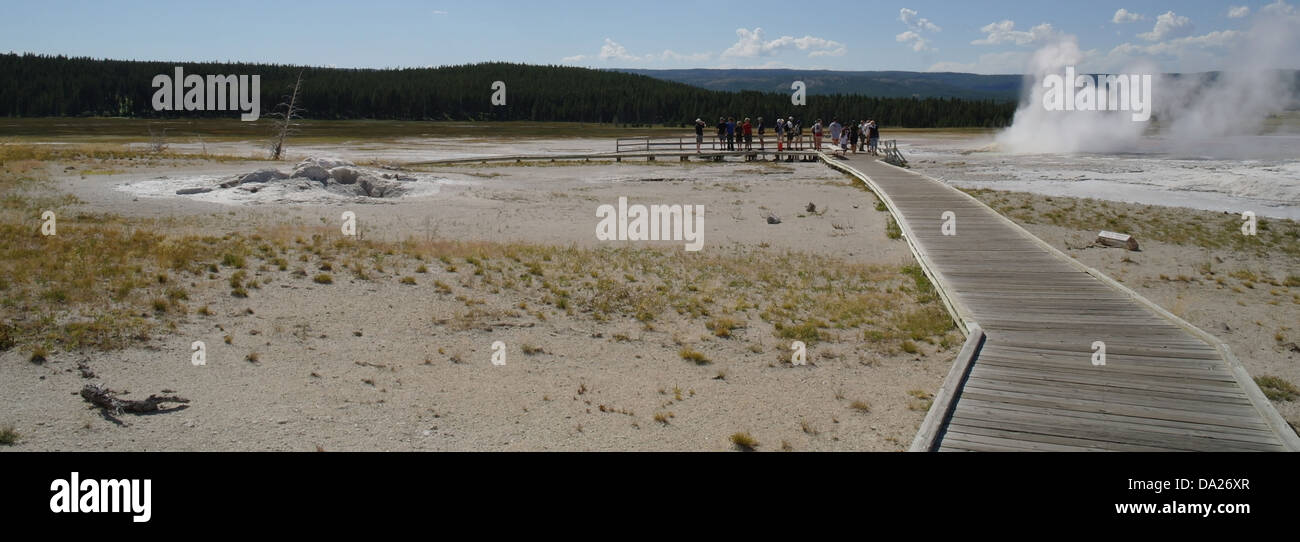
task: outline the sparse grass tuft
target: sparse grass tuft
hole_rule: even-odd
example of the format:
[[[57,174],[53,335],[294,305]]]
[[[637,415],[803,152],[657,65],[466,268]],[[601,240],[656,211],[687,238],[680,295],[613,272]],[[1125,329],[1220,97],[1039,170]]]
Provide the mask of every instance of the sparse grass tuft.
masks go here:
[[[711,360],[704,355],[704,354],[689,347],[683,347],[679,352],[680,357],[686,361],[690,361],[698,365],[705,365],[711,363]]]
[[[869,413],[871,408],[869,403],[865,401],[861,400],[855,400],[849,405],[853,409],[863,413]]]
[[[729,439],[734,446],[741,451],[755,451],[759,444],[757,440],[747,432],[738,432],[731,435]]]
[[[889,239],[900,239],[902,236],[902,231],[900,226],[894,219],[892,215],[887,217],[886,234]]]
[[[711,320],[705,324],[707,330],[712,331],[715,336],[722,338],[728,338],[732,336],[732,331],[736,329],[745,327],[743,322],[729,317],[718,317]]]
[[[332,284],[333,280],[331,275],[323,273],[316,275],[313,279],[313,281],[320,284]]]
[[[21,438],[21,436],[13,425],[7,425],[0,428],[0,445],[11,446],[17,443]]]
[[[1292,401],[1300,397],[1300,390],[1293,384],[1279,377],[1273,376],[1262,376],[1255,377],[1255,381],[1267,398],[1273,401]]]

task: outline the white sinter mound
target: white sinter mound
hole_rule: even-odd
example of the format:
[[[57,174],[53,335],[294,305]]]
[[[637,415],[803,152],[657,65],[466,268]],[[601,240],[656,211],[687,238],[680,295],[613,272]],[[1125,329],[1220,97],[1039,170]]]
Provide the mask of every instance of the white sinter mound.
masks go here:
[[[310,157],[295,165],[289,173],[271,167],[236,175],[154,179],[121,185],[119,189],[148,197],[184,196],[193,199],[233,204],[248,203],[308,203],[335,200],[373,200],[434,194],[448,180],[424,175],[360,167],[351,162],[336,158]]]

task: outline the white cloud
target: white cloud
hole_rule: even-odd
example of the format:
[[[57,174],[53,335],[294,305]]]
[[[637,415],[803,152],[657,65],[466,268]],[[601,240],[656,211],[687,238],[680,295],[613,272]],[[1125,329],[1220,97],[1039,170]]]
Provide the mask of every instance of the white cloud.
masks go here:
[[[630,54],[625,47],[609,38],[605,38],[605,42],[602,46],[597,58],[607,61],[611,59],[625,61],[640,61],[639,57]]]
[[[926,32],[936,33],[942,31],[940,27],[926,18],[920,17],[917,11],[907,8],[900,8],[898,19],[906,25],[908,30],[896,35],[896,42],[908,44],[915,52],[932,51],[929,40],[922,35]]]
[[[1187,36],[1191,34],[1194,27],[1188,17],[1176,15],[1172,10],[1158,16],[1152,32],[1142,33],[1137,36],[1148,41],[1161,41],[1170,38],[1177,38]]]
[[[929,49],[929,41],[922,37],[921,35],[914,31],[909,30],[896,35],[896,41],[902,43],[906,43],[910,45],[914,52],[922,52]]]
[[[1017,45],[1026,45],[1040,42],[1059,35],[1050,23],[1043,23],[1033,27],[1028,31],[1015,31],[1015,23],[1010,20],[1003,20],[998,22],[991,23],[981,28],[981,32],[985,33],[987,37],[970,42],[975,45],[992,45],[1004,43],[1013,43]]]
[[[1195,36],[1189,36],[1152,44],[1123,43],[1115,47],[1103,56],[1096,59],[1097,63],[1088,67],[1099,73],[1130,70],[1134,65],[1149,65],[1153,62],[1166,72],[1191,72],[1221,69],[1226,53],[1241,46],[1246,33],[1233,30],[1223,30]]]
[[[808,57],[839,56],[846,54],[847,50],[843,43],[807,35],[800,38],[785,36],[764,42],[762,29],[756,27],[753,31],[743,28],[735,30],[739,40],[721,54],[721,58],[755,58],[765,56],[772,56],[784,51],[795,49],[801,51],[808,51]]]
[[[899,20],[901,21],[911,29],[915,31],[920,31],[941,32],[941,28],[926,18],[918,17],[918,11],[907,8],[900,8]]]
[[[1124,8],[1120,8],[1115,13],[1112,19],[1112,22],[1118,24],[1137,22],[1146,18],[1144,15],[1129,11]]]
[[[443,10],[435,10],[431,13],[434,15],[447,15],[448,13],[447,11]]]
[[[613,61],[628,63],[659,62],[702,62],[712,58],[712,53],[681,54],[669,49],[657,54],[652,53],[644,55],[637,55],[629,52],[627,48],[609,38],[605,38],[604,43],[597,55],[589,55],[581,54],[562,58],[562,62],[570,64],[596,60],[608,62]]]
[[[1267,5],[1260,9],[1260,12],[1272,15],[1278,15],[1287,16],[1296,14],[1296,11],[1294,7],[1288,4],[1283,0],[1277,0],[1273,3]]]
[[[1236,19],[1237,18],[1242,18],[1248,16],[1250,12],[1250,8],[1247,6],[1230,6],[1230,7],[1227,13],[1227,17]]]

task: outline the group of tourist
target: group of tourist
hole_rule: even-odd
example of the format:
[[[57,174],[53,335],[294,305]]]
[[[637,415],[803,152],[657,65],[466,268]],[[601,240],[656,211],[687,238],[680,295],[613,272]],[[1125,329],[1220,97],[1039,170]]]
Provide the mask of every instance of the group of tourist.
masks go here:
[[[830,130],[830,149],[845,152],[866,152],[872,155],[878,155],[879,130],[876,122],[870,119],[842,124],[834,118],[830,125],[824,127],[820,118],[811,127],[811,148],[822,151],[825,131]],[[756,135],[761,150],[767,150],[766,141],[769,124],[760,116],[754,121],[747,117],[737,123],[736,117],[719,117],[716,127],[717,149],[728,151],[752,151]],[[775,135],[776,150],[806,150],[802,120],[790,116],[784,119],[778,117],[770,126]],[[695,122],[697,153],[702,151],[707,124],[698,117]]]

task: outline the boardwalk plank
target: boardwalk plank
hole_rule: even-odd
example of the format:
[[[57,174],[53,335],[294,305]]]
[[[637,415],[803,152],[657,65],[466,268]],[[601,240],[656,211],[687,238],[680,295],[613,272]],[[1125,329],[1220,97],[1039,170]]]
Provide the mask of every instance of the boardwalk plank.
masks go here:
[[[1295,437],[1281,435],[1275,412],[1242,384],[1242,375],[1217,348],[1155,308],[1048,247],[989,208],[940,181],[857,156],[850,165],[891,208],[918,259],[960,321],[980,324],[987,336],[961,388],[954,391],[951,415],[940,428],[936,449],[943,451],[1070,451],[1093,450],[1144,451],[1177,450],[1236,451],[1275,451],[1295,447]],[[1091,365],[1093,341],[1105,342],[1106,365]],[[944,211],[955,213],[958,236],[943,235]],[[822,156],[833,168],[843,166]]]

